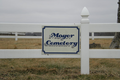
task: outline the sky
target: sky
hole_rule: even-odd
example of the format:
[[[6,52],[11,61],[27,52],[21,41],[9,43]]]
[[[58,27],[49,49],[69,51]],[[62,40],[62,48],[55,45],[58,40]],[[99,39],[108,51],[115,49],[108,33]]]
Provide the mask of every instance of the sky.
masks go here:
[[[81,18],[81,12],[84,7],[86,7],[88,10],[90,14],[88,18],[90,19],[90,23],[117,23],[117,17],[118,3],[117,5],[118,0],[0,0],[0,23],[80,23]]]

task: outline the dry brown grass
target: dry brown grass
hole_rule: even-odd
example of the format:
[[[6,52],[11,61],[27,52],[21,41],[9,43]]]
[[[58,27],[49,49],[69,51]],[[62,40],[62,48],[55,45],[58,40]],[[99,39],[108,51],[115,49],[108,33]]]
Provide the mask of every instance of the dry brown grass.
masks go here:
[[[112,41],[112,39],[97,39],[93,40],[90,40],[89,43],[92,44],[92,43],[101,44],[101,48],[104,49],[109,49],[109,47]]]
[[[20,39],[17,41],[13,40],[15,39],[10,39],[0,38],[0,49],[41,49],[41,44],[42,46],[41,41],[41,39]]]
[[[69,58],[71,59],[0,59],[0,80],[119,80],[120,78],[120,59],[90,59],[90,75],[81,75],[80,72],[80,68],[81,62],[80,64],[80,59],[73,59]],[[0,48],[3,49],[36,49],[41,49],[41,39],[19,39],[18,41],[14,41],[14,39],[0,39]],[[90,40],[90,44],[91,43],[101,44],[102,48],[109,48],[110,42],[111,44],[112,39],[97,39],[93,40]]]
[[[41,49],[42,43],[41,44],[42,40],[40,39],[20,39],[17,41],[16,41],[13,39],[0,38],[0,49]],[[101,48],[104,49],[108,49],[110,44],[112,40],[113,39],[96,39],[94,40],[90,40],[89,43],[92,44],[92,43],[101,44]]]

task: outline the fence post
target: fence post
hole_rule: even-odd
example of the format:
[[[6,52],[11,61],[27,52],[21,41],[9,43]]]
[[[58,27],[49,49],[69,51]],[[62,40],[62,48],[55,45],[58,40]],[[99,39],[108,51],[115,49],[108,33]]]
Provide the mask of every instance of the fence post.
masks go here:
[[[92,40],[94,40],[94,32],[92,32]]]
[[[81,13],[82,18],[81,21],[81,74],[89,74],[89,18],[88,20],[89,13],[88,9],[85,7],[84,7]]]
[[[16,32],[15,32],[15,40],[16,42],[18,40],[17,35],[18,37],[18,33]]]

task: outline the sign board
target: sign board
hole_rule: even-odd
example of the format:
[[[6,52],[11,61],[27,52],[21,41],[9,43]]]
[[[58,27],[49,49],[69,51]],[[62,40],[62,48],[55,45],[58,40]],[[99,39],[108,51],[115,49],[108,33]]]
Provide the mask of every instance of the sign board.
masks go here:
[[[43,26],[42,31],[42,52],[45,54],[78,54],[79,50],[79,31],[80,31],[78,26]]]

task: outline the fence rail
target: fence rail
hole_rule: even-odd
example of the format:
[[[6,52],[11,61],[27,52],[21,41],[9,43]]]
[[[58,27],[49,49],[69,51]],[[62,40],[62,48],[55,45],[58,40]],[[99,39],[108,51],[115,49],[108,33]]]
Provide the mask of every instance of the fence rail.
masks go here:
[[[9,35],[4,36],[6,35],[0,35],[0,38],[15,38],[16,42],[18,39],[19,38],[29,39],[30,37],[30,39],[34,38],[32,39],[37,38],[42,38],[42,36],[18,36],[18,33],[16,32],[14,37],[14,35],[10,36],[12,35],[7,36]],[[93,32],[91,36],[88,37],[93,40],[96,38],[97,39],[103,38],[101,39],[111,39],[115,37],[113,36],[94,36],[94,34]]]
[[[33,38],[42,38],[42,36],[17,36],[19,35],[15,36],[10,36],[12,35],[6,36],[0,35],[0,38],[15,38],[15,39],[17,42],[18,38],[26,38],[24,39]],[[106,39],[111,39],[115,37],[113,36],[89,36],[89,38],[93,40],[96,39],[101,39],[99,38]]]
[[[80,57],[82,56],[78,54],[72,55],[73,54],[69,55],[71,54],[65,54],[59,55],[61,54],[54,55],[50,54],[44,55],[41,53],[41,49],[0,49],[0,57],[1,59],[10,58],[82,58]],[[90,49],[89,52],[89,58],[120,58],[119,54],[120,56],[120,50],[111,49],[113,50],[107,49]],[[81,54],[81,50],[80,49],[80,54]]]

